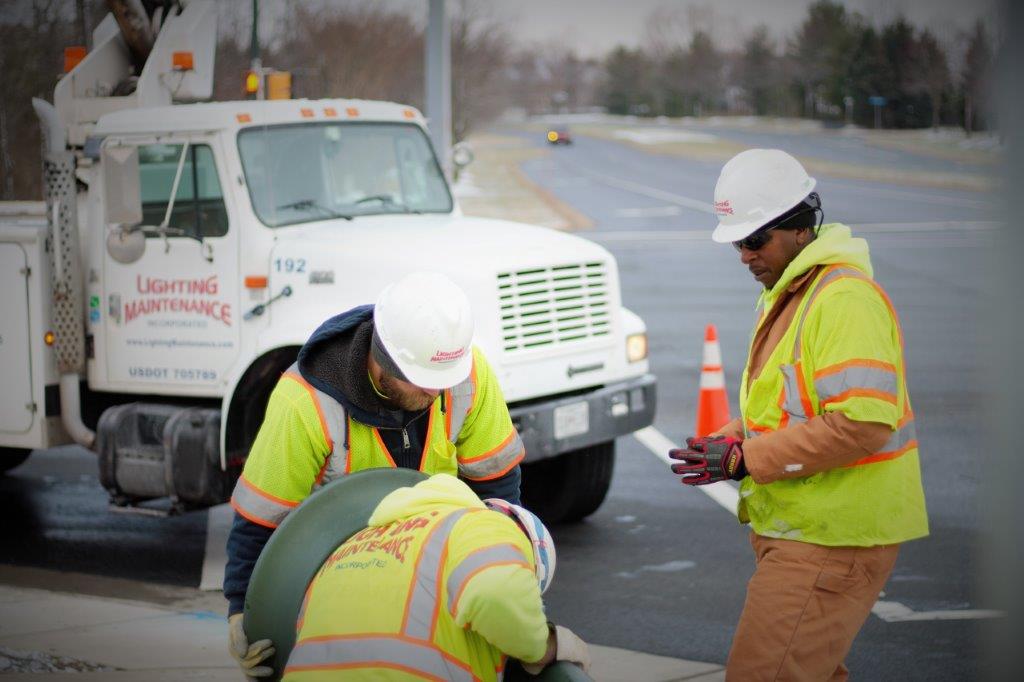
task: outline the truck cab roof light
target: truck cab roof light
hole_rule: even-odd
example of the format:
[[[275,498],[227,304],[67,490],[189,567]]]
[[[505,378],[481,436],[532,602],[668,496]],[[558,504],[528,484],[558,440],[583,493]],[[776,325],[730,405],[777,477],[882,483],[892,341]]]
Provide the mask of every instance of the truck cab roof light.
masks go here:
[[[177,71],[189,71],[194,70],[194,57],[192,51],[174,51],[172,54],[172,68]]]
[[[67,73],[74,69],[87,55],[87,48],[83,46],[70,46],[64,48],[64,73]]]

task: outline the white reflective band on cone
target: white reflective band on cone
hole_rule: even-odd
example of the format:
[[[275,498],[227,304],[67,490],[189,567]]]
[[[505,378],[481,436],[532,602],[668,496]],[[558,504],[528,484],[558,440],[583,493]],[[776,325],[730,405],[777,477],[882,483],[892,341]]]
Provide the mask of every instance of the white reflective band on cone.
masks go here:
[[[702,372],[700,380],[700,389],[725,389],[724,373],[720,370],[716,371],[706,371]]]
[[[717,367],[722,365],[722,360],[720,344],[716,341],[705,341],[703,351],[703,363],[704,367],[711,366]]]

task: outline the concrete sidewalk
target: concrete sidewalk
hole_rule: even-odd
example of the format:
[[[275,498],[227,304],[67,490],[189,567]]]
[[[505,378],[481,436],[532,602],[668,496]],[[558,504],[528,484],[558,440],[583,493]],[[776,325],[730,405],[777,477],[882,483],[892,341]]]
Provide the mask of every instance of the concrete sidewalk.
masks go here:
[[[75,680],[148,681],[158,682],[211,680],[236,682],[243,679],[228,652],[227,630],[222,596],[184,588],[145,586],[131,581],[4,566],[0,572],[0,673],[5,681],[57,679],[73,671]],[[601,646],[591,645],[593,660],[592,677],[600,681],[663,682],[687,680],[706,682],[725,679],[721,666]]]

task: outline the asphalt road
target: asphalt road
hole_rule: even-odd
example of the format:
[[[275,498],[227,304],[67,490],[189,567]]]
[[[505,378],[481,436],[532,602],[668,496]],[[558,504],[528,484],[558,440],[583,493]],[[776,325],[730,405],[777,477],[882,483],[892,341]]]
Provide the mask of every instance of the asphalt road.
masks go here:
[[[871,242],[876,276],[891,294],[904,326],[911,393],[917,417],[932,536],[905,546],[884,597],[919,612],[995,608],[979,598],[974,582],[981,539],[977,463],[984,426],[984,306],[994,287],[988,276],[995,208],[989,195],[821,177],[818,181],[828,220],[847,222]],[[529,177],[595,221],[585,235],[608,248],[618,260],[625,304],[644,318],[650,331],[652,370],[659,376],[659,413],[654,427],[678,444],[689,434],[694,420],[704,324],[718,325],[733,413],[758,288],[731,248],[710,243],[708,236],[715,221],[708,208],[719,165],[651,154],[622,144],[578,137],[576,143],[523,166]],[[753,563],[746,532],[729,512],[699,491],[681,486],[657,457],[632,436],[619,440],[617,471],[607,503],[586,522],[552,529],[559,547],[558,577],[547,596],[550,615],[596,643],[709,662],[724,662]],[[41,451],[0,481],[0,562],[122,576],[144,581],[195,586],[199,582],[206,532],[205,511],[167,519],[111,514],[98,482],[93,457],[78,447]],[[979,650],[985,621],[960,619],[889,622],[871,615],[848,660],[855,679],[971,680],[983,673]],[[835,159],[849,143],[831,136],[813,138],[744,132],[743,141],[754,146],[774,145]],[[903,153],[865,148],[856,157],[906,168],[944,168],[942,162]]]

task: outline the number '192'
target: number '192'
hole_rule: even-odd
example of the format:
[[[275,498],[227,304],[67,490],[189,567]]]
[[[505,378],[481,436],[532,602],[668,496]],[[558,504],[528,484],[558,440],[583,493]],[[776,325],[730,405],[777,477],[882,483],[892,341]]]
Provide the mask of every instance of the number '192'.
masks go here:
[[[280,258],[274,261],[275,270],[279,272],[292,273],[306,273],[306,259],[302,258],[295,259],[291,258],[280,259]]]

